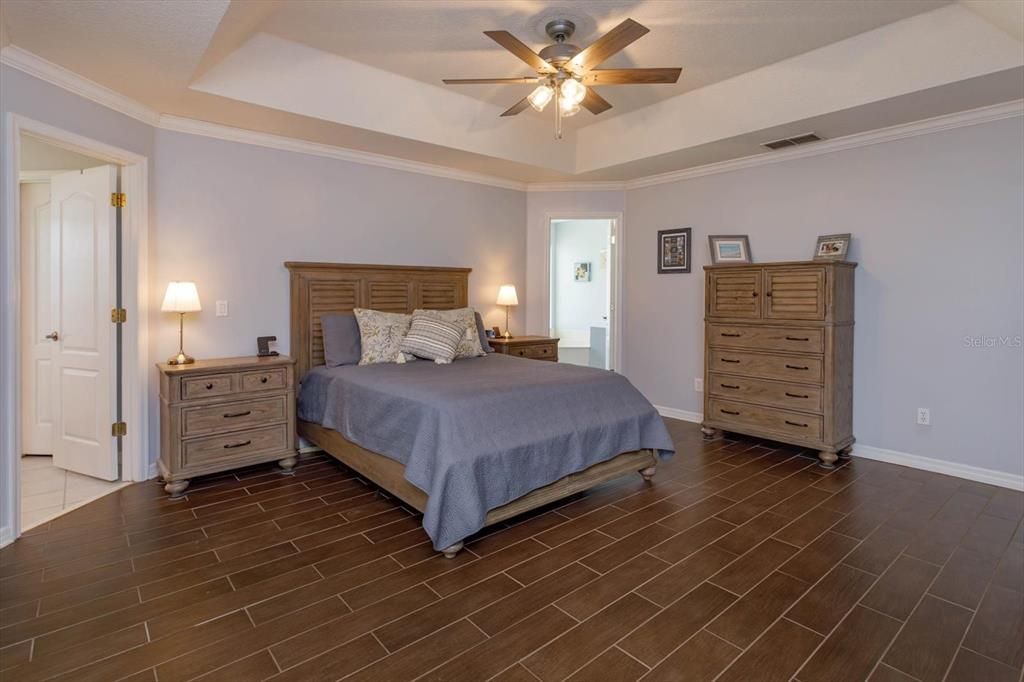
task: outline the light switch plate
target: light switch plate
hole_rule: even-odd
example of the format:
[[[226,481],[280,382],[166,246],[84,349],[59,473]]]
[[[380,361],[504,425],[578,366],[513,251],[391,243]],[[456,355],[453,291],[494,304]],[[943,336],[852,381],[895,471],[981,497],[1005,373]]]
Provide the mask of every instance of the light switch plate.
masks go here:
[[[228,316],[228,301],[224,300],[216,300],[216,317],[224,317]]]

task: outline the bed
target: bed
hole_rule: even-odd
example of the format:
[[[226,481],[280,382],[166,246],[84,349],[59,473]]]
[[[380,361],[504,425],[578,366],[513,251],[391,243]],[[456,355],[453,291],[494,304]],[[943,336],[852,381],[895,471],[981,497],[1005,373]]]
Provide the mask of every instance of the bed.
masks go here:
[[[444,309],[467,307],[469,269],[287,262],[291,284],[291,349],[296,361],[296,379],[300,382],[298,434],[424,515],[424,527],[437,549],[450,559],[462,548],[464,539],[480,529],[629,473],[639,472],[648,481],[654,476],[658,458],[672,453],[671,440],[654,408],[621,376],[601,370],[548,363],[494,354],[443,365],[422,361],[405,364],[325,367],[321,316],[362,307],[407,314],[417,308]]]

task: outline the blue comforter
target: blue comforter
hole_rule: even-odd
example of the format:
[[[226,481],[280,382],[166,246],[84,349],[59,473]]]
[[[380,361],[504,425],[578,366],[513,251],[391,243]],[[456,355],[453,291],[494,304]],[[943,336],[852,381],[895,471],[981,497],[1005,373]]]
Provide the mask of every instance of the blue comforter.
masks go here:
[[[357,445],[405,464],[405,479],[429,495],[422,524],[438,550],[450,546],[482,528],[488,511],[568,475],[625,452],[650,448],[667,457],[674,449],[664,423],[654,408],[622,375],[603,370],[492,354],[441,365],[426,361],[363,366],[317,367],[305,376],[299,392],[298,418],[332,428]]]

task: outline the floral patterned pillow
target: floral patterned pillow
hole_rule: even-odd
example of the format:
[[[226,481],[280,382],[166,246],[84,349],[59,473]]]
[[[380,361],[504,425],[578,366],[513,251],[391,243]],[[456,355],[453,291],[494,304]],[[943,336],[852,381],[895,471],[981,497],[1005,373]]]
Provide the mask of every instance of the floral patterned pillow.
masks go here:
[[[357,308],[353,310],[360,331],[361,351],[359,365],[400,362],[405,359],[400,350],[402,342],[409,330],[412,316],[404,313],[393,313]]]
[[[418,309],[414,311],[413,315],[421,315],[457,324],[466,331],[460,342],[455,357],[457,359],[487,355],[482,348],[476,323],[475,309],[467,307],[458,309],[446,310],[434,310]]]

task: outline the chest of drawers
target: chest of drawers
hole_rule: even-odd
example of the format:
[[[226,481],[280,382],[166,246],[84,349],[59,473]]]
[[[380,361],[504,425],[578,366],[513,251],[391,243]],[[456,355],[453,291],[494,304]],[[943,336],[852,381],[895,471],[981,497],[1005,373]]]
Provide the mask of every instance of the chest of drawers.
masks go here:
[[[705,266],[705,383],[703,431],[709,438],[730,431],[818,449],[822,465],[831,468],[838,457],[845,455],[855,439],[852,433],[854,264],[837,261]]]
[[[290,470],[296,463],[294,379],[294,361],[284,355],[266,358],[249,357],[203,360],[187,365],[159,364],[161,409],[161,450],[159,464],[167,492],[173,497],[182,496],[192,477],[278,459],[283,469]]]

